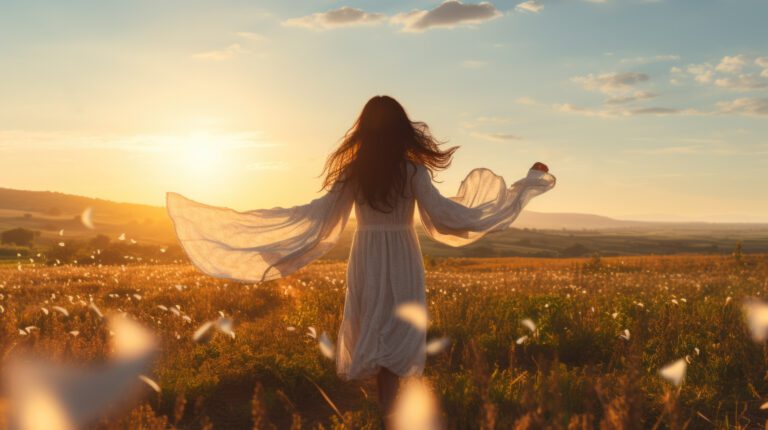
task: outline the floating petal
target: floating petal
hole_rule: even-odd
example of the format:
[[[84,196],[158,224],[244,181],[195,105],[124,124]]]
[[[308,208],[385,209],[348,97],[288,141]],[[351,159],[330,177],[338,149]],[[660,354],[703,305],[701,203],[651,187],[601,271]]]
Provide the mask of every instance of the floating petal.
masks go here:
[[[335,353],[335,347],[333,343],[324,331],[320,336],[318,343],[320,349],[322,353],[326,358],[330,359],[334,359]]]
[[[426,331],[428,322],[426,309],[424,305],[416,302],[408,302],[398,306],[396,312],[397,317],[409,323],[421,331]]]
[[[665,366],[659,370],[659,375],[670,382],[674,385],[679,386],[681,385],[685,377],[688,363],[685,358],[682,358]]]
[[[160,387],[155,381],[144,375],[139,375],[139,379],[146,383],[147,385],[155,391],[159,393],[161,392],[161,388]]]
[[[450,344],[450,340],[446,337],[440,337],[442,338],[433,339],[427,343],[426,348],[426,353],[429,355],[435,355],[440,353],[444,351]]]
[[[536,331],[536,326],[534,322],[530,319],[526,318],[521,321],[521,324],[527,328],[533,333],[537,332]]]
[[[81,222],[86,228],[91,229],[95,229],[92,218],[92,208],[88,207],[81,213],[81,217],[80,218]]]

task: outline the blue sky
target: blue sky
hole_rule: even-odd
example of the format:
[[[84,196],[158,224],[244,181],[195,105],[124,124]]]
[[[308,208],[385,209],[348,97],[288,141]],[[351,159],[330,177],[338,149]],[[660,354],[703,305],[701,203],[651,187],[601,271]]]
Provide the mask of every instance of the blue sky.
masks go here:
[[[607,0],[497,1],[493,2],[373,1],[151,1],[0,1],[0,187],[46,189],[126,201],[162,204],[165,191],[174,190],[205,202],[243,209],[299,204],[315,197],[322,163],[369,97],[384,93],[399,98],[414,119],[426,121],[437,137],[461,148],[451,169],[441,174],[440,190],[449,195],[472,167],[486,166],[513,182],[535,161],[546,161],[560,180],[556,190],[532,203],[531,209],[552,212],[587,212],[627,218],[768,221],[768,25],[768,2],[755,0]]]

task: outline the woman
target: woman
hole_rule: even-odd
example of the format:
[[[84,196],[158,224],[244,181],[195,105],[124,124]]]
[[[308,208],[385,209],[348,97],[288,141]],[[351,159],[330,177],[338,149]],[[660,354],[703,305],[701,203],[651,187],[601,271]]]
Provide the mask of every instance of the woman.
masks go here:
[[[452,246],[462,246],[473,242],[490,232],[506,229],[516,218],[530,199],[552,188],[556,184],[546,165],[537,162],[525,177],[507,188],[502,178],[483,168],[473,170],[462,183],[456,197],[444,198],[432,183],[433,172],[449,167],[456,146],[442,151],[424,123],[412,122],[401,105],[390,96],[376,96],[368,101],[357,120],[325,165],[324,196],[302,206],[241,212],[199,204],[174,193],[168,193],[167,206],[181,244],[192,262],[202,271],[212,276],[250,282],[259,282],[287,276],[326,253],[336,244],[354,204],[357,226],[349,259],[344,314],[338,337],[336,372],[346,380],[377,376],[380,403],[385,414],[389,411],[397,391],[400,377],[422,374],[425,361],[426,332],[395,316],[399,305],[413,302],[425,307],[424,269],[418,239],[413,224],[414,206],[418,203],[421,222],[430,238]]]

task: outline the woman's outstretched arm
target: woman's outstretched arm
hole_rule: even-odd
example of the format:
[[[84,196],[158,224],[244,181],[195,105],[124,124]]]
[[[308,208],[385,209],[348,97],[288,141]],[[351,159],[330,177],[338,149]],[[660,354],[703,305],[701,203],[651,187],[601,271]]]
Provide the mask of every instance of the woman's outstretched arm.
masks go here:
[[[474,169],[463,181],[456,196],[449,198],[442,196],[432,182],[430,173],[422,166],[418,165],[412,185],[418,204],[421,219],[427,233],[431,238],[451,246],[461,246],[469,244],[479,239],[489,232],[498,231],[508,228],[532,198],[554,188],[556,181],[555,177],[548,173],[548,168],[543,163],[536,163],[529,171],[526,177],[507,187],[503,178],[484,168]]]
[[[190,200],[176,193],[167,193],[167,208],[182,247],[194,265],[208,275],[247,282],[258,282],[280,278],[294,272],[329,251],[336,243],[348,219],[354,200],[349,186],[339,182],[326,194],[304,205],[287,208],[277,208],[239,212],[230,209],[210,206]]]

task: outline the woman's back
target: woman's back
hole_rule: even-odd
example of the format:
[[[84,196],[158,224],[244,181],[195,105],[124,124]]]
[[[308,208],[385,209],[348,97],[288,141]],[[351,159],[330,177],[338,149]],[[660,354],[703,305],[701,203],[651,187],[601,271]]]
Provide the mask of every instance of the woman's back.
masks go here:
[[[415,198],[412,188],[411,180],[416,172],[416,168],[413,164],[408,163],[407,176],[406,183],[402,193],[394,193],[392,198],[393,206],[390,210],[386,211],[372,207],[362,195],[355,198],[355,215],[357,220],[358,228],[371,229],[405,228],[413,225],[413,219],[415,204]]]

